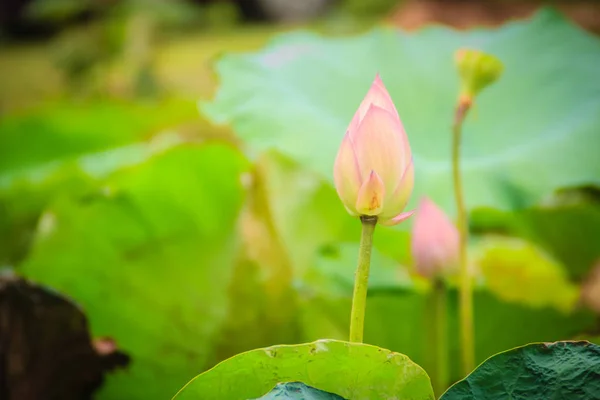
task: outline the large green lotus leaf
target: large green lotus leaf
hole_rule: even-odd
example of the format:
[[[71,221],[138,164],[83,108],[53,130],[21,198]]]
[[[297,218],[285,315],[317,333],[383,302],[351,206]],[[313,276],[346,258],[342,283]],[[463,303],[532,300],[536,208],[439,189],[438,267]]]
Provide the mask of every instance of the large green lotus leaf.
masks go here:
[[[286,383],[282,383],[277,385],[272,391],[256,400],[269,400],[278,399],[282,400],[286,399],[291,400],[343,400],[343,398],[335,394],[325,392],[311,387],[299,382],[290,382]]]
[[[535,343],[500,353],[488,359],[467,377],[454,385],[442,395],[441,400],[475,400],[479,399],[494,400],[504,400],[508,398],[518,400],[557,400],[561,399],[578,400],[587,400],[600,399],[600,346],[584,341],[574,342]]]
[[[474,47],[496,55],[505,64],[505,72],[499,81],[481,94],[464,128],[462,169],[468,208],[483,206],[505,209],[517,209],[535,203],[559,187],[600,182],[600,158],[596,156],[600,143],[600,85],[596,66],[600,64],[600,42],[552,11],[544,10],[529,21],[511,23],[499,29],[462,32],[440,27],[431,27],[414,34],[383,28],[352,38],[324,38],[312,33],[300,32],[281,36],[259,53],[225,56],[215,65],[222,84],[213,103],[204,105],[203,110],[214,122],[231,124],[253,154],[275,149],[332,182],[333,161],[348,123],[377,72],[381,75],[395,102],[409,136],[414,155],[416,182],[412,203],[426,193],[449,212],[454,212],[450,170],[451,121],[458,90],[458,79],[453,63],[453,54],[459,47]]]
[[[98,101],[78,103],[60,103],[49,105],[20,114],[5,117],[0,122],[0,263],[11,265],[18,263],[27,252],[34,227],[41,211],[59,193],[69,193],[81,195],[98,189],[100,179],[117,170],[142,163],[151,157],[185,142],[185,136],[172,132],[160,132],[166,127],[195,117],[193,103],[176,100],[167,100],[155,103],[141,104]]]
[[[198,376],[191,381],[174,397],[178,400],[195,399],[209,400],[213,399],[244,400],[261,396],[273,388],[277,383],[289,381],[300,381],[317,389],[336,394],[348,399],[358,400],[365,399],[401,399],[412,400],[434,398],[429,378],[424,370],[404,355],[370,345],[332,340],[319,340],[312,343],[296,345],[281,345],[255,350],[240,354],[222,362],[210,370]]]
[[[0,187],[4,188],[21,180],[38,182],[66,164],[77,163],[81,169],[93,175],[113,170],[125,159],[130,162],[143,159],[144,149],[133,147],[125,147],[119,152],[110,153],[109,150],[144,141],[158,132],[175,124],[194,119],[194,105],[187,101],[172,99],[154,103],[109,102],[105,101],[74,103],[57,103],[24,113],[3,118],[0,124]],[[169,141],[164,139],[153,143],[155,148],[167,146]]]
[[[112,175],[104,183],[105,190],[79,197],[66,195],[54,201],[41,217],[35,241],[29,256],[19,270],[27,277],[50,286],[70,296],[81,304],[88,317],[93,335],[113,337],[121,349],[132,357],[132,363],[128,369],[110,376],[98,397],[103,400],[168,398],[200,369],[209,367],[214,344],[227,313],[228,295],[226,289],[231,279],[236,251],[235,226],[242,200],[241,174],[246,164],[240,153],[227,146],[207,145],[178,147],[144,163]]]
[[[45,206],[53,199],[56,194],[73,193],[81,196],[98,190],[98,182],[78,169],[74,168],[64,171],[54,173],[43,181],[35,184],[20,182],[8,188],[0,189],[0,263],[7,265],[17,265],[27,254],[38,219]]]

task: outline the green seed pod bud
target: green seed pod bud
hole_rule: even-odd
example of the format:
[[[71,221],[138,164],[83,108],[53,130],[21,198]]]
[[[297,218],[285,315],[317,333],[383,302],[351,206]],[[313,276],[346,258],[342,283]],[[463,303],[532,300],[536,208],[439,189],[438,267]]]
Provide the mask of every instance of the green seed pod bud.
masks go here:
[[[461,81],[460,98],[464,101],[470,103],[479,92],[499,78],[503,70],[503,65],[499,59],[492,55],[477,50],[465,49],[460,49],[455,54],[455,60]]]

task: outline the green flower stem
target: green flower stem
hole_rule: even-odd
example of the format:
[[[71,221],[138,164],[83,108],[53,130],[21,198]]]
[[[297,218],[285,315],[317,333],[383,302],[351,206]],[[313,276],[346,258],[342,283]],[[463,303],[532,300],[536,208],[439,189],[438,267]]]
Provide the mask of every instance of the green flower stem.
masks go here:
[[[469,374],[474,368],[474,335],[472,289],[472,280],[468,269],[467,250],[467,218],[466,209],[463,196],[463,191],[460,170],[460,155],[461,133],[464,119],[471,105],[470,101],[463,99],[459,103],[456,111],[453,129],[453,140],[452,163],[454,187],[458,218],[457,222],[460,238],[459,254],[460,276],[460,294],[459,299],[460,321],[460,344],[463,375]]]
[[[440,278],[436,278],[433,283],[432,296],[432,301],[434,317],[434,334],[435,340],[432,344],[435,350],[435,373],[433,377],[433,384],[435,392],[438,397],[443,393],[448,386],[449,381],[448,362],[448,351],[447,304],[447,294],[445,282]]]
[[[364,323],[367,293],[371,256],[374,230],[377,222],[377,217],[367,216],[361,216],[362,230],[359,250],[357,271],[356,271],[351,313],[350,330],[350,342],[362,343],[363,339]]]

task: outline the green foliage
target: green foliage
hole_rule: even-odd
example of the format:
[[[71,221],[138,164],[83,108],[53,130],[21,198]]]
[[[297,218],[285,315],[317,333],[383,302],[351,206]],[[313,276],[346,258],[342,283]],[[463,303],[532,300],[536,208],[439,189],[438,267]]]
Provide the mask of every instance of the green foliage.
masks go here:
[[[512,279],[517,287],[510,290],[518,297],[507,299],[510,293],[483,287],[476,289],[474,302],[475,308],[476,355],[478,363],[499,351],[536,341],[553,341],[575,337],[578,333],[592,329],[596,322],[592,312],[579,309],[564,311],[565,305],[546,295],[544,288],[534,287],[531,298],[526,296],[531,280],[523,280],[521,273],[515,275],[503,275],[504,280]],[[376,251],[373,258],[366,317],[365,342],[404,353],[428,371],[434,371],[426,335],[433,329],[426,305],[429,289],[423,281],[410,275],[395,260]],[[352,280],[356,262],[357,244],[344,243],[338,246],[330,246],[317,259],[305,275],[299,288],[301,294],[300,309],[301,324],[303,332],[302,340],[314,340],[320,337],[347,339],[352,289]],[[564,293],[570,296],[574,288],[568,281],[561,280],[554,264],[546,265],[546,259],[535,259],[531,265],[527,253],[514,255],[512,262],[522,263],[524,275],[549,277],[556,282],[557,294]],[[450,291],[449,306],[450,331],[449,336],[450,350],[454,360],[451,366],[451,377],[455,380],[462,378],[458,367],[459,351],[456,333],[458,328],[457,292],[454,288]],[[496,265],[502,271],[510,270],[512,266],[499,261]]]
[[[196,117],[193,103],[176,99],[168,99],[160,102],[144,103],[119,102],[103,100],[79,103],[63,102],[50,105],[28,113],[3,118],[0,125],[0,188],[5,188],[20,180],[39,182],[52,172],[69,163],[77,163],[84,171],[93,175],[109,172],[121,166],[117,161],[128,162],[136,158],[134,154],[124,154],[120,159],[114,158],[103,152],[148,139],[161,130]],[[91,159],[95,152],[96,160]]]
[[[491,231],[503,234],[516,235],[535,243],[543,248],[566,267],[569,278],[580,281],[584,278],[592,265],[600,255],[597,251],[600,247],[600,202],[594,199],[588,199],[565,204],[560,203],[552,206],[536,207],[527,209],[512,213],[486,209],[475,212],[473,216],[473,224],[477,229]]]
[[[84,198],[59,198],[46,209],[41,219],[33,248],[20,270],[26,277],[45,283],[72,297],[85,308],[94,335],[112,337],[134,360],[128,371],[110,377],[99,399],[169,398],[202,365],[210,359],[220,326],[227,314],[228,294],[224,289],[230,282],[235,260],[236,239],[234,235],[235,223],[242,201],[240,174],[246,164],[236,151],[222,145],[179,147],[140,165],[117,173],[105,182],[110,191],[96,193]]]
[[[311,387],[299,382],[288,382],[290,383],[277,384],[272,391],[256,400],[290,399],[291,400],[344,400],[340,396],[322,391]]]
[[[482,94],[465,130],[465,180],[474,229],[519,236],[532,243],[517,251],[503,242],[483,248],[482,282],[475,294],[476,352],[479,361],[505,349],[535,341],[554,341],[594,332],[598,317],[574,305],[578,282],[599,255],[600,214],[596,203],[538,205],[540,201],[559,187],[598,182],[598,86],[593,66],[599,62],[599,43],[553,14],[543,13],[530,22],[515,23],[499,30],[462,33],[436,27],[411,35],[384,28],[355,38],[325,39],[305,32],[285,35],[259,53],[225,57],[217,65],[223,84],[215,102],[204,107],[213,121],[232,124],[253,163],[250,169],[244,156],[207,125],[179,126],[198,116],[193,102],[176,100],[151,103],[112,101],[62,103],[5,118],[0,123],[0,264],[13,265],[25,275],[75,298],[89,317],[94,334],[110,336],[134,359],[130,369],[110,376],[98,399],[103,400],[170,398],[190,377],[237,353],[278,343],[298,343],[325,338],[346,340],[360,224],[344,212],[331,181],[333,159],[347,124],[378,68],[397,105],[414,149],[418,180],[413,202],[426,193],[452,212],[449,165],[450,125],[458,83],[451,56],[457,47],[474,46],[500,57],[506,66],[505,76]],[[425,337],[429,329],[426,305],[429,285],[411,274],[408,231],[377,227],[366,319],[366,342],[406,354],[427,370],[433,370]],[[209,80],[196,74],[207,59],[194,49],[212,54],[221,48],[255,47],[265,35],[245,32],[242,38],[186,40],[183,47],[163,53],[162,65],[183,90],[195,83],[207,89]],[[456,292],[450,291],[451,359],[458,360]],[[258,390],[240,399],[262,396],[278,382],[274,378]],[[553,292],[535,282],[548,278]],[[343,380],[352,374],[341,370],[333,378]],[[210,371],[207,377],[222,369],[234,358]],[[462,378],[452,364],[452,380]],[[344,393],[316,385],[320,389],[348,397]]]
[[[580,311],[566,314],[549,307],[536,309],[524,304],[508,303],[485,290],[476,290],[474,300],[476,345],[475,350],[477,362],[481,362],[490,356],[504,350],[536,341],[553,341],[576,337],[579,333],[595,326],[595,316],[589,312]],[[430,372],[435,370],[426,338],[432,327],[431,317],[427,311],[426,304],[427,298],[422,294],[404,291],[393,291],[389,290],[383,291],[372,290],[368,300],[365,333],[365,342],[406,354],[426,370]],[[458,320],[458,293],[452,289],[449,300],[449,339],[451,360],[450,373],[453,381],[462,378],[459,367]],[[322,306],[315,300],[313,304],[320,310],[320,318],[332,318],[341,325],[340,329],[345,336],[347,327],[346,314],[350,304],[349,298],[346,302],[330,300]],[[321,323],[321,319],[313,320]],[[335,303],[338,308],[332,308]]]
[[[96,4],[93,0],[34,0],[27,5],[25,11],[28,18],[38,21],[43,21],[57,24],[69,20],[86,11],[93,9]]]
[[[453,64],[453,53],[459,47],[476,47],[500,58],[506,67],[501,82],[485,90],[465,125],[462,166],[467,204],[470,209],[485,206],[511,210],[534,204],[561,187],[599,182],[600,160],[595,154],[600,142],[597,127],[600,122],[600,105],[597,94],[600,88],[593,65],[600,63],[600,43],[553,12],[544,11],[529,22],[512,23],[500,30],[479,30],[463,33],[435,26],[412,36],[390,29],[377,29],[367,34],[351,38],[325,39],[309,33],[293,33],[280,37],[264,50],[255,54],[229,55],[218,61],[217,68],[222,84],[215,101],[203,109],[216,122],[229,123],[252,150],[260,152],[274,148],[331,182],[334,157],[350,119],[375,75],[379,71],[395,102],[411,142],[415,165],[415,189],[412,204],[422,195],[426,194],[448,211],[453,211],[452,189],[449,170],[451,137],[449,127],[458,90],[458,80]],[[548,49],[541,58],[537,49]]]
[[[0,239],[0,263],[15,264],[26,254],[36,222],[41,212],[56,195],[74,194],[82,197],[105,190],[98,187],[102,179],[116,171],[139,164],[158,154],[183,143],[182,138],[174,133],[159,133],[163,128],[196,118],[193,103],[173,99],[154,103],[142,104],[103,101],[80,103],[57,103],[20,115],[6,117],[0,123]]]
[[[300,381],[310,386],[354,400],[403,398],[408,400],[433,399],[433,392],[426,372],[404,355],[370,345],[332,340],[320,340],[312,343],[297,345],[282,345],[259,349],[240,354],[221,363],[212,369],[196,377],[177,394],[176,400],[195,399],[220,399],[243,400],[262,395],[279,382]]]
[[[441,396],[441,400],[485,399],[491,400],[518,399],[538,400],[559,399],[588,400],[600,398],[600,346],[583,341],[576,342],[536,343],[504,352],[489,358],[465,379],[457,383]]]
[[[56,105],[23,115],[4,119],[0,126],[1,158],[1,210],[6,218],[0,218],[0,230],[3,239],[0,253],[6,263],[22,261],[19,271],[34,280],[43,282],[72,297],[85,308],[94,334],[113,337],[134,360],[129,372],[113,375],[99,398],[151,398],[156,395],[169,398],[196,369],[189,364],[205,363],[212,358],[212,346],[216,341],[215,332],[227,311],[227,293],[220,288],[228,286],[234,266],[236,245],[235,222],[243,199],[239,175],[247,163],[238,152],[223,144],[203,145],[189,143],[181,130],[158,133],[163,129],[197,117],[192,102],[170,101],[142,104],[107,102]],[[190,349],[182,342],[201,338],[207,347]]]
[[[598,182],[600,166],[589,145],[600,146],[596,133],[600,104],[594,100],[600,87],[593,82],[589,59],[600,60],[600,43],[552,12],[543,11],[530,22],[514,23],[501,29],[460,32],[435,27],[410,35],[383,28],[354,38],[326,39],[305,32],[280,36],[259,53],[224,56],[216,65],[222,84],[215,100],[202,108],[214,122],[231,124],[254,156],[266,153],[297,170],[270,182],[268,201],[272,205],[274,221],[285,240],[284,244],[300,275],[302,324],[306,340],[313,340],[321,336],[345,338],[350,304],[351,275],[355,267],[350,246],[337,247],[340,242],[358,241],[357,222],[343,215],[331,183],[333,159],[351,117],[376,72],[380,72],[397,105],[411,141],[417,174],[413,204],[425,193],[452,214],[454,210],[450,174],[450,125],[459,82],[452,64],[454,51],[461,47],[474,47],[498,56],[507,67],[501,80],[484,92],[466,125],[463,162],[468,206],[477,213],[475,227],[484,228],[484,219],[496,216],[507,232],[532,240],[558,260],[551,260],[535,247],[496,261],[498,269],[482,268],[490,279],[500,273],[505,282],[512,282],[511,293],[494,284],[490,294],[484,286],[476,293],[477,357],[480,361],[501,350],[537,340],[558,340],[570,337],[595,325],[593,314],[573,308],[579,292],[572,282],[571,268],[589,270],[588,262],[597,252],[597,236],[580,232],[571,218],[577,214],[564,207],[539,209],[531,207],[564,186]],[[366,342],[404,352],[427,369],[427,348],[414,326],[427,326],[422,289],[392,280],[387,287],[372,283],[367,313]],[[399,231],[377,228],[375,244],[387,261],[373,261],[373,277],[381,273],[377,266],[409,264],[408,236]],[[586,220],[583,232],[595,232],[594,206],[586,205],[580,216]],[[556,293],[545,292],[534,283],[541,278],[552,280]],[[279,175],[282,167],[279,163],[267,167],[265,174]],[[549,48],[543,60],[526,49]],[[456,304],[453,296],[451,324],[456,331]],[[458,353],[455,337],[451,337],[453,355]],[[566,69],[579,72],[566,76],[559,72]],[[524,273],[516,277],[508,273],[516,269]],[[453,379],[460,378],[454,365]],[[305,257],[308,267],[295,254]],[[527,288],[536,288],[529,298]]]

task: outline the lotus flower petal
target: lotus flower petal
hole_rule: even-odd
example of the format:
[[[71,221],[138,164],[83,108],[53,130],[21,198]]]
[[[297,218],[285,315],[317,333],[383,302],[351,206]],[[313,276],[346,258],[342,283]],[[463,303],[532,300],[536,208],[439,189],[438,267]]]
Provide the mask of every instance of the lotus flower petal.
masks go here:
[[[349,131],[354,131],[358,126],[364,117],[371,105],[375,105],[388,111],[393,115],[398,115],[397,111],[394,104],[378,73],[367,94],[360,104],[349,126]]]
[[[378,215],[381,211],[384,205],[385,189],[383,182],[379,176],[375,171],[371,171],[367,180],[364,182],[359,191],[356,203],[356,210],[362,215],[367,215],[371,216]]]
[[[385,200],[386,206],[384,211],[381,216],[384,219],[394,216],[401,212],[406,206],[411,195],[414,182],[414,165],[411,159],[403,174],[402,178],[393,192],[391,192]]]
[[[361,177],[358,167],[357,160],[351,140],[349,136],[345,136],[338,152],[334,165],[334,180],[336,189],[341,200],[346,207],[352,214],[356,214],[355,205],[359,190],[362,185],[363,180]]]
[[[390,219],[380,219],[379,221],[382,225],[389,226],[393,226],[398,224],[409,218],[409,217],[413,215],[414,211],[415,210],[413,210],[401,213],[394,217]]]
[[[357,160],[361,176],[365,180],[371,170],[376,171],[382,179],[386,187],[392,190],[397,186],[401,179],[405,169],[406,161],[404,157],[402,130],[397,117],[380,107],[372,105],[367,112],[356,131],[353,140],[355,147]]]

